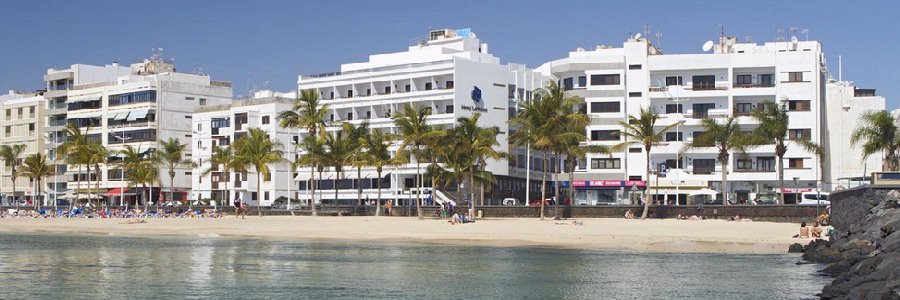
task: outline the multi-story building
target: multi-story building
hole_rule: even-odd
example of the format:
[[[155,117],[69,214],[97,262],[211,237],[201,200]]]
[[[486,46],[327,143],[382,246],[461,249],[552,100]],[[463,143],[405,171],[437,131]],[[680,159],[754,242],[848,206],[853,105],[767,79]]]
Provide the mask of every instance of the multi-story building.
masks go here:
[[[645,178],[646,159],[642,147],[636,145],[613,155],[590,154],[585,162],[580,163],[574,184],[577,188],[576,203],[597,204],[634,203],[636,194],[647,192],[653,194],[657,202],[685,203],[688,195],[706,188],[728,193],[729,199],[742,203],[753,199],[757,193],[778,192],[774,145],[763,145],[749,149],[745,156],[732,152],[726,167],[717,158],[716,149],[711,147],[686,149],[704,130],[700,123],[702,119],[711,118],[721,121],[735,116],[742,130],[750,131],[759,125],[749,114],[761,108],[764,102],[776,102],[787,106],[790,119],[788,139],[809,139],[820,144],[824,141],[825,62],[821,44],[815,41],[770,42],[765,44],[737,43],[735,38],[722,36],[717,43],[708,42],[703,49],[712,53],[688,54],[664,54],[645,38],[629,38],[620,49],[600,45],[594,50],[577,49],[564,58],[548,62],[537,69],[559,81],[571,93],[585,98],[591,121],[585,132],[592,144],[612,145],[625,141],[619,123],[638,113],[641,108],[649,108],[660,116],[657,128],[683,122],[665,134],[665,140],[651,149],[650,166],[655,171],[666,165],[666,173],[655,172]],[[797,193],[815,188],[820,171],[816,156],[789,142],[788,150],[783,161],[786,186],[784,192],[789,200]],[[725,191],[720,191],[722,172],[728,172],[728,186]]]
[[[339,72],[314,75],[300,75],[298,81],[298,90],[314,89],[330,109],[325,121],[335,125],[328,130],[335,131],[339,122],[358,124],[367,121],[373,129],[393,134],[398,133],[391,116],[408,105],[430,107],[432,112],[428,119],[428,124],[451,128],[458,118],[480,113],[479,126],[499,128],[499,150],[506,152],[511,151],[508,142],[509,128],[507,121],[514,112],[516,102],[531,96],[531,91],[541,86],[543,76],[522,65],[501,63],[499,58],[489,53],[487,44],[481,42],[469,29],[455,30],[432,30],[427,37],[415,43],[404,52],[370,55],[368,62],[343,64]],[[409,199],[416,198],[415,183],[416,166],[414,162],[386,170],[382,179],[384,191],[383,198],[393,198],[400,205],[410,204]],[[487,169],[499,178],[498,187],[487,199],[501,199],[506,195],[521,192],[524,186],[524,169],[517,171],[518,165],[510,166],[507,160],[492,160],[487,163]],[[338,198],[342,200],[354,200],[358,197],[352,172],[347,172],[347,179],[338,183]],[[325,203],[334,201],[334,172],[327,172],[318,186],[326,190],[322,195]],[[364,197],[375,198],[377,184],[373,170],[365,170],[367,180],[362,181]],[[310,181],[309,169],[300,169],[296,178],[302,182]],[[310,197],[309,193],[302,184],[301,199]]]
[[[47,121],[51,142],[47,146],[52,150],[65,139],[65,125],[74,124],[86,134],[88,139],[98,141],[111,152],[110,165],[101,165],[100,197],[118,203],[124,202],[135,203],[137,189],[128,190],[121,171],[113,163],[121,158],[114,152],[123,149],[124,145],[130,145],[148,154],[156,150],[161,141],[174,138],[185,144],[191,143],[191,119],[194,108],[202,106],[224,104],[231,101],[232,91],[230,82],[216,81],[205,75],[178,73],[171,62],[154,57],[124,68],[116,64],[101,66],[73,65],[70,69],[60,70],[49,69],[45,78],[49,90],[44,95],[47,99]],[[65,189],[72,195],[75,189],[83,190],[82,195],[88,194],[88,184],[97,179],[94,174],[88,174],[86,169],[81,169],[70,165],[65,168]],[[184,200],[190,188],[191,169],[183,167],[177,169],[174,183],[169,183],[168,175],[161,178],[166,193],[170,186],[174,186],[173,199]],[[187,151],[185,158],[190,158],[191,152]],[[160,174],[166,174],[169,170],[161,170]],[[49,184],[59,184],[50,180]]]
[[[257,175],[252,169],[247,172],[235,172],[211,164],[210,158],[217,147],[226,147],[247,134],[249,128],[260,128],[266,131],[270,138],[280,144],[285,154],[285,158],[295,162],[295,151],[297,134],[296,130],[279,127],[277,116],[281,111],[291,110],[296,93],[280,93],[269,91],[257,91],[251,99],[239,100],[225,104],[196,107],[193,116],[193,140],[191,144],[194,162],[197,166],[192,173],[193,199],[202,200],[211,200],[220,205],[224,204],[233,205],[236,198],[252,205],[260,204],[267,207],[278,199],[286,200],[290,196],[292,200],[297,198],[296,194],[297,188],[292,186],[289,163],[271,165],[272,176],[261,180],[262,198],[257,195]]]
[[[19,158],[19,165],[21,165],[25,158],[30,155],[44,152],[44,124],[43,120],[44,106],[44,98],[37,93],[22,93],[11,91],[5,95],[0,95],[0,130],[2,130],[0,145],[25,145],[24,151]],[[12,200],[13,184],[15,185],[16,199],[32,199],[36,195],[42,195],[43,190],[26,176],[18,175],[17,180],[13,183],[11,179],[12,171],[11,162],[3,162],[3,168],[0,172],[0,191],[8,200]]]
[[[883,170],[882,152],[863,158],[860,145],[851,145],[850,140],[859,118],[866,113],[885,110],[885,97],[877,96],[874,89],[860,89],[854,86],[852,82],[833,80],[826,82],[826,100],[825,104],[826,120],[825,134],[827,138],[825,145],[825,151],[828,157],[825,163],[824,183],[826,189],[830,190],[838,187],[847,188],[860,184],[871,172]]]

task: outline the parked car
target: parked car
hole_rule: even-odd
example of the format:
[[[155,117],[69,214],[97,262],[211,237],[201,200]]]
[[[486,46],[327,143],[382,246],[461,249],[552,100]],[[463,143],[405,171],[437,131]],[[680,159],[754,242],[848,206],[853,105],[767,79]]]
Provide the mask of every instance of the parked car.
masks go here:
[[[778,195],[774,193],[759,193],[753,201],[755,205],[773,205],[777,204]]]
[[[818,192],[812,191],[814,192],[805,192],[801,194],[801,199],[798,205],[814,205],[829,206],[830,202],[829,198],[830,194],[827,192]]]
[[[517,205],[517,199],[513,198],[506,198],[502,200],[502,205],[507,206],[513,206]]]

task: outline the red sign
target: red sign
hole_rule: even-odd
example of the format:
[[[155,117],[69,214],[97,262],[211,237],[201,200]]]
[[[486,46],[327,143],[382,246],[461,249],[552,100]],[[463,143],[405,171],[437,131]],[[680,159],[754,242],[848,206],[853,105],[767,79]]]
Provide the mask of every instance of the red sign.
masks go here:
[[[641,187],[646,187],[646,181],[634,180],[630,181],[616,180],[595,180],[585,181],[573,181],[573,186],[576,187],[630,187],[634,186]]]
[[[786,188],[782,189],[783,194],[784,193],[794,193],[811,192],[815,189],[812,188]]]

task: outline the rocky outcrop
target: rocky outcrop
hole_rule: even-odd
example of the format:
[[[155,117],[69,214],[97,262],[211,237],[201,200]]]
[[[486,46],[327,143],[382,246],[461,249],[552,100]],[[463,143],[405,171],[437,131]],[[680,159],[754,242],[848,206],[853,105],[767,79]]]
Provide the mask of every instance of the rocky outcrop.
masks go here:
[[[893,190],[867,188],[832,194],[832,224],[835,228],[835,232],[828,241],[819,239],[811,242],[802,248],[804,260],[829,264],[825,271],[835,277],[835,280],[824,288],[820,296],[824,299],[900,299],[900,210],[897,205],[900,195],[900,191]],[[796,251],[796,244],[791,250]]]

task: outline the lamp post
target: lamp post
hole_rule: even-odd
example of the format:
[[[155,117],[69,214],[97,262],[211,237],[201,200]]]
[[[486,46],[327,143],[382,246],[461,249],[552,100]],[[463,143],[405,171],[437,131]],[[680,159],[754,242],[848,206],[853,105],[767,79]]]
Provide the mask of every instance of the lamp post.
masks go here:
[[[797,194],[799,191],[799,177],[793,177],[793,181],[795,188],[795,203],[798,204],[803,199],[799,199],[797,195]]]

